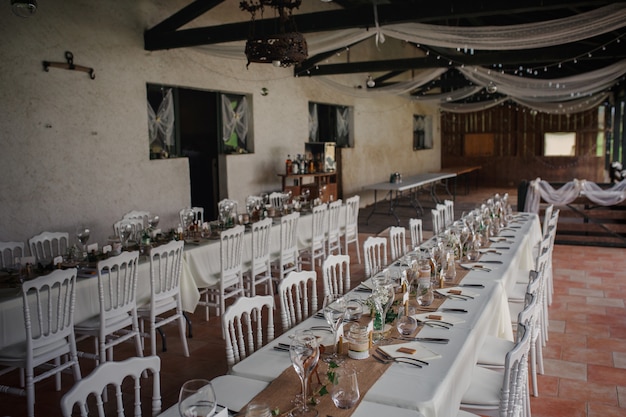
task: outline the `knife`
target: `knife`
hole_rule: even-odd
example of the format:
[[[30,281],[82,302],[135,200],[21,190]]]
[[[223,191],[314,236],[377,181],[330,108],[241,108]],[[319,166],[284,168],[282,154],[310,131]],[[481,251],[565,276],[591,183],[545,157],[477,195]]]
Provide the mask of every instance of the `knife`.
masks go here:
[[[501,264],[504,262],[497,260],[481,260],[477,262],[480,263],[486,263],[497,264]]]
[[[464,309],[460,308],[442,308],[437,311],[446,312],[452,312],[463,313],[467,313],[468,311]]]
[[[428,343],[432,343],[447,344],[450,340],[446,338],[441,338],[419,337],[401,337],[400,340],[411,341],[415,341]]]
[[[463,287],[469,287],[480,288],[484,288],[484,285],[482,284],[472,284],[466,283],[468,284],[460,284],[456,286]]]

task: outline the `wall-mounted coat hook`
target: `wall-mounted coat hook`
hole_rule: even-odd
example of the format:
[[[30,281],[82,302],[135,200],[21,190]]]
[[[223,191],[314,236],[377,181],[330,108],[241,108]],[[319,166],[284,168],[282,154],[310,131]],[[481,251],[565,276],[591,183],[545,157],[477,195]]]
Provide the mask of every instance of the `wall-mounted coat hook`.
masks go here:
[[[59,62],[55,62],[43,61],[44,71],[48,72],[50,67],[71,70],[75,70],[88,73],[91,79],[95,79],[95,72],[93,68],[73,64],[73,54],[69,51],[65,52],[66,63]]]

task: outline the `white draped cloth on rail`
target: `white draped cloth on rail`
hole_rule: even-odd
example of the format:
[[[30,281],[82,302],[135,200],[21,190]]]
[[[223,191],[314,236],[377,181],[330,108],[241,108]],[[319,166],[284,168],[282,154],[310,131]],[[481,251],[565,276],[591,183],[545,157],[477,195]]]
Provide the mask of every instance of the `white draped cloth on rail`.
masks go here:
[[[590,181],[574,179],[574,180],[565,184],[558,189],[554,189],[548,182],[538,178],[530,182],[525,204],[525,211],[528,212],[538,213],[541,200],[549,204],[560,205],[565,205],[570,203],[577,198],[582,196],[599,205],[606,206],[614,205],[626,200],[626,179],[620,182],[607,189],[603,189],[595,183]]]

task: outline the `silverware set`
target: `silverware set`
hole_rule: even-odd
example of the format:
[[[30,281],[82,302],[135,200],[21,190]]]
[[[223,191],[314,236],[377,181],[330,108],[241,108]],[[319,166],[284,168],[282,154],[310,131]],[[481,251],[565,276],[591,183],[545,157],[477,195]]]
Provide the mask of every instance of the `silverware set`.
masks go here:
[[[404,363],[415,366],[421,368],[424,366],[428,366],[429,364],[428,362],[415,358],[402,356],[396,357],[390,355],[385,352],[378,347],[372,356],[372,357],[382,363],[391,363],[393,362]]]

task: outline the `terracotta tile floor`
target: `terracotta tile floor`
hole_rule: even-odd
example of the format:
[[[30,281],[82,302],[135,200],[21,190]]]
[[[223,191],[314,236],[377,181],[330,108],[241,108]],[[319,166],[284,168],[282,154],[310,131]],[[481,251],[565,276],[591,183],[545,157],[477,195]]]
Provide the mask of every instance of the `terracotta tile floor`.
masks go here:
[[[544,350],[545,374],[538,377],[540,396],[531,400],[533,417],[597,417],[626,416],[626,273],[626,249],[556,245],[554,253],[554,279],[555,295],[550,311],[549,341]],[[163,364],[161,383],[164,409],[175,403],[179,387],[185,380],[195,377],[212,378],[226,372],[224,344],[220,334],[220,320],[212,315],[209,322],[204,321],[204,312],[200,309],[190,316],[193,323],[193,338],[188,339],[191,356],[187,359],[183,356],[175,327],[166,328],[168,339],[168,351],[159,353]],[[72,384],[72,377],[64,374],[62,391],[56,393],[51,379],[37,384],[36,416],[60,417],[59,400]],[[25,412],[25,399],[0,393],[0,416],[22,416]],[[391,223],[388,216],[373,216],[368,227],[362,227],[361,244],[368,235],[385,229]],[[465,208],[479,202],[494,190],[480,190],[472,195],[457,197],[457,217]],[[352,244],[350,248],[353,287],[363,274],[363,265],[356,264],[356,254]],[[124,346],[115,351],[115,359],[120,360],[133,354],[133,348]],[[91,361],[81,360],[82,375],[87,375],[93,367]],[[7,381],[15,383],[17,379],[15,375],[0,377],[0,383]],[[402,224],[408,223],[407,217],[401,217]],[[367,208],[362,210],[362,215],[368,215]],[[91,349],[91,344],[82,348]],[[277,315],[276,323],[281,323]]]

